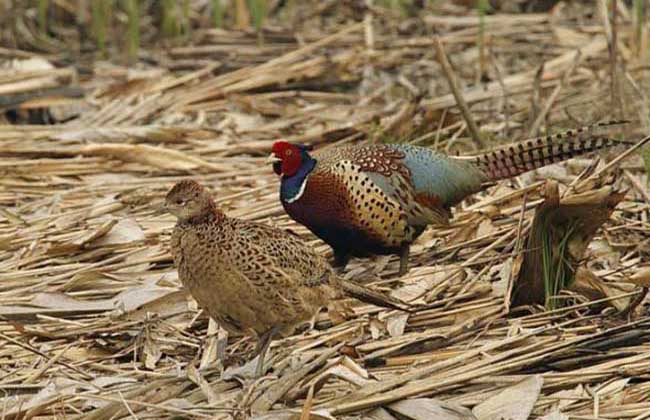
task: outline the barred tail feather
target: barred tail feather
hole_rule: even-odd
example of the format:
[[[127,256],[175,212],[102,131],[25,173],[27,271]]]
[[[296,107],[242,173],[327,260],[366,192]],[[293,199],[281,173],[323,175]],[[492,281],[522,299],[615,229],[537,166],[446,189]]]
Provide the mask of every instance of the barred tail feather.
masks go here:
[[[613,139],[596,132],[600,129],[628,123],[628,121],[608,121],[553,135],[518,142],[475,157],[475,165],[480,168],[491,182],[516,176],[526,172],[592,152],[623,144],[630,144],[629,142]]]

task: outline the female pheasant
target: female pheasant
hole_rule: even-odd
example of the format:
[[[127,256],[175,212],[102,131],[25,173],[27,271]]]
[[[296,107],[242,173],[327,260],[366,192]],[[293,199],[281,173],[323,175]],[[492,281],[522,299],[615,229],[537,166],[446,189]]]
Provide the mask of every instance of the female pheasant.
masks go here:
[[[239,333],[253,332],[259,339],[257,351],[260,355],[256,369],[256,376],[262,375],[264,356],[274,335],[289,335],[295,326],[310,319],[323,307],[347,294],[377,305],[408,311],[406,305],[372,290],[339,278],[323,257],[288,232],[262,224],[230,218],[218,209],[210,195],[199,183],[185,179],[176,184],[166,195],[165,206],[178,220],[171,237],[171,251],[181,281],[202,308],[226,330]]]
[[[422,147],[398,144],[379,144],[346,146],[325,150],[315,158],[310,155],[311,147],[280,141],[274,143],[270,157],[275,173],[281,176],[280,199],[289,216],[306,227],[333,248],[336,266],[344,268],[351,256],[363,257],[373,254],[400,254],[400,276],[406,272],[410,245],[429,224],[446,224],[450,216],[450,208],[494,181],[512,177],[537,168],[621,143],[595,133],[596,129],[626,123],[626,121],[611,121],[551,136],[518,142],[474,157],[450,157]]]

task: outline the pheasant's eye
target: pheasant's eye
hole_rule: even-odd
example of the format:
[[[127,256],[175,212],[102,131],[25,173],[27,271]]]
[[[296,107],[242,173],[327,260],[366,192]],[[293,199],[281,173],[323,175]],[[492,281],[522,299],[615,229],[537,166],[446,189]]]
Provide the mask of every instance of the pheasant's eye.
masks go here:
[[[291,149],[287,149],[285,152],[285,156],[290,156],[292,155],[292,151]]]
[[[183,200],[179,199],[177,201],[176,199],[176,204],[180,206],[184,205],[186,203]]]

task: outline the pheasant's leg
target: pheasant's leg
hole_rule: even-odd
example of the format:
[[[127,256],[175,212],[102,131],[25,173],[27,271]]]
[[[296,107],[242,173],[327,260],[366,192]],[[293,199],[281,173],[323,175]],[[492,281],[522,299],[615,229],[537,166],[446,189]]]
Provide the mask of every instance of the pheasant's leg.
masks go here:
[[[344,270],[348,263],[350,259],[350,255],[347,251],[334,250],[334,258],[333,267],[337,269],[340,273]]]
[[[309,326],[308,331],[309,332],[314,330],[315,326],[320,310],[319,308],[310,319],[308,322]]]
[[[265,356],[272,340],[273,336],[278,330],[276,327],[274,327],[260,336],[256,350],[255,352],[259,354],[255,372],[255,377],[258,378],[262,376],[265,372],[264,367],[264,362]]]
[[[400,250],[400,264],[398,276],[403,276],[408,270],[408,261],[410,250],[410,246],[407,244],[403,244]]]

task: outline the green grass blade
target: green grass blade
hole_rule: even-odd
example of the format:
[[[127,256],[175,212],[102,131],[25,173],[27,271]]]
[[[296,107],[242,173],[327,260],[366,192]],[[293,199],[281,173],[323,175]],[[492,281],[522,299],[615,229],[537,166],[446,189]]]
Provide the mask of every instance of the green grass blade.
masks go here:
[[[215,28],[221,28],[223,25],[223,8],[221,2],[221,0],[212,0],[212,12],[213,20]]]
[[[91,2],[92,26],[92,30],[97,44],[97,48],[100,53],[100,56],[104,58],[107,56],[106,51],[106,44],[108,21],[107,13],[110,8],[110,0],[98,0]]]
[[[38,0],[38,18],[39,26],[43,34],[47,34],[47,21],[49,5],[49,0]]]
[[[127,14],[127,50],[129,58],[132,60],[137,57],[140,41],[139,0],[124,0],[124,7]]]
[[[263,25],[266,17],[267,9],[266,0],[249,0],[249,7],[255,28],[257,32],[260,32]]]

